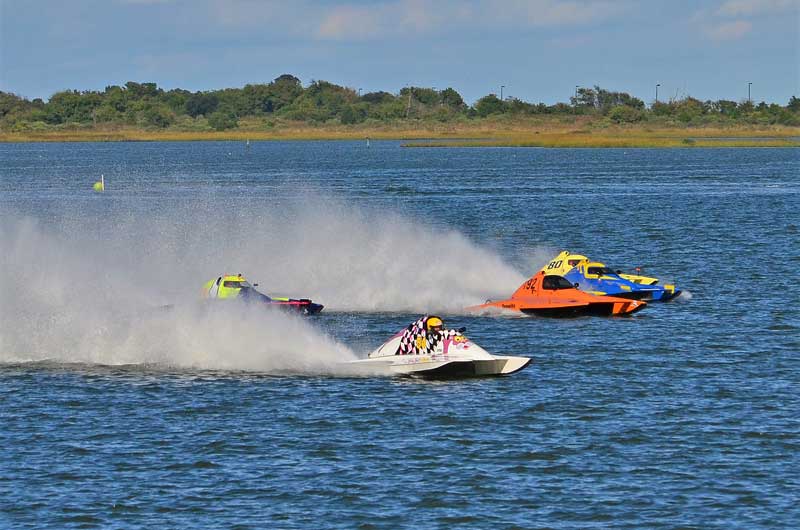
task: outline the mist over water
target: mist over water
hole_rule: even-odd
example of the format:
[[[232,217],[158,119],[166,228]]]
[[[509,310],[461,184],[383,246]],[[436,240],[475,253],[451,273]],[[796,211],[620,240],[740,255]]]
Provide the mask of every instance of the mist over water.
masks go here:
[[[4,293],[0,323],[0,361],[38,359],[107,364],[159,363],[173,366],[310,373],[342,371],[335,363],[361,356],[315,327],[313,319],[303,319],[277,312],[225,306],[211,310],[198,302],[201,284],[217,275],[242,273],[264,293],[274,296],[308,297],[325,305],[325,311],[422,313],[427,312],[457,313],[495,293],[511,292],[524,278],[498,256],[453,230],[438,230],[395,214],[358,209],[308,191],[299,200],[278,209],[259,202],[233,201],[214,195],[201,196],[168,208],[135,208],[128,202],[109,202],[104,208],[56,212],[45,222],[26,215],[3,212],[0,246],[7,250],[0,265],[0,288]],[[158,309],[165,305],[175,306],[171,311]]]

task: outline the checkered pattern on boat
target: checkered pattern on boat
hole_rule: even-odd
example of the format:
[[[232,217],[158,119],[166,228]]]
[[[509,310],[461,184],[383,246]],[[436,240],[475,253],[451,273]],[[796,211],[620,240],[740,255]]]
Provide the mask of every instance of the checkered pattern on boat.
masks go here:
[[[443,330],[438,333],[428,333],[425,327],[425,325],[430,316],[426,315],[412,323],[403,331],[397,353],[397,355],[421,355],[430,354],[434,352],[437,346],[444,338],[453,336],[459,333],[455,330]]]

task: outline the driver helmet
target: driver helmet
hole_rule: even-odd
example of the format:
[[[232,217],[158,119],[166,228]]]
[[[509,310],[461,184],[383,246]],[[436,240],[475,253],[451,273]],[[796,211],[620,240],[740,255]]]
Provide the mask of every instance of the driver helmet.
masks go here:
[[[434,316],[432,316],[427,319],[426,326],[426,330],[430,332],[432,331],[437,332],[441,332],[443,328],[443,322],[441,318]]]

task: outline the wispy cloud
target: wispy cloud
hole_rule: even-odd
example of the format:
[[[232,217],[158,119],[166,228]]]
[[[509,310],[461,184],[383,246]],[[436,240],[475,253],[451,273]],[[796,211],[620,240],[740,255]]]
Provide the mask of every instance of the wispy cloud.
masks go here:
[[[262,35],[276,38],[280,35],[320,40],[351,41],[373,40],[399,36],[430,35],[452,32],[501,32],[600,24],[609,19],[637,8],[631,0],[350,0],[339,1],[317,0],[295,0],[288,2],[281,0],[111,0],[115,5],[127,8],[140,15],[158,9],[163,13],[180,13],[179,20],[170,20],[169,24],[202,29],[206,35],[222,34],[244,36]]]
[[[420,0],[406,0],[398,2],[363,6],[346,5],[335,7],[324,16],[317,29],[316,36],[323,39],[348,40],[352,39],[359,40],[378,37],[382,35],[402,33],[420,33],[433,29],[441,24],[439,13]]]
[[[507,30],[542,27],[579,25],[600,22],[626,9],[627,3],[602,0],[474,0],[465,2],[453,0],[397,0],[370,4],[347,4],[330,9],[321,20],[316,32],[317,38],[342,40],[378,38],[382,36],[406,33],[415,34],[469,29],[496,30]]]
[[[707,36],[715,41],[720,41],[735,40],[741,38],[752,30],[752,25],[749,21],[741,20],[737,20],[737,21],[725,22],[715,25],[706,27],[704,30]]]
[[[171,3],[176,0],[116,0],[116,3],[121,4],[162,4]]]
[[[696,25],[702,34],[713,41],[720,42],[740,39],[751,33],[755,24],[761,24],[762,18],[779,15],[788,11],[800,11],[800,0],[723,0],[716,9],[712,7],[700,10],[694,13],[690,20]]]
[[[601,21],[625,9],[625,2],[595,1],[534,0],[489,0],[482,3],[483,14],[486,18],[500,20],[506,23],[513,21],[532,26],[558,26],[582,24]]]
[[[721,16],[732,17],[749,16],[778,13],[800,8],[800,0],[726,0],[715,13]]]

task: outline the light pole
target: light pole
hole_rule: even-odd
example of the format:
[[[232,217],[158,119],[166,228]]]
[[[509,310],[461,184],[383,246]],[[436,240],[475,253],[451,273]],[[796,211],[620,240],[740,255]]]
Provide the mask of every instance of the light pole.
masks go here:
[[[660,84],[656,84],[655,87],[655,102],[658,103],[658,89],[661,85]]]
[[[503,101],[503,91],[505,86],[503,85],[501,85],[500,88],[501,88],[500,95],[500,100]]]
[[[752,103],[751,96],[751,88],[752,82],[748,82],[748,102]]]
[[[577,106],[578,98],[578,93],[579,85],[575,85],[575,106]]]

